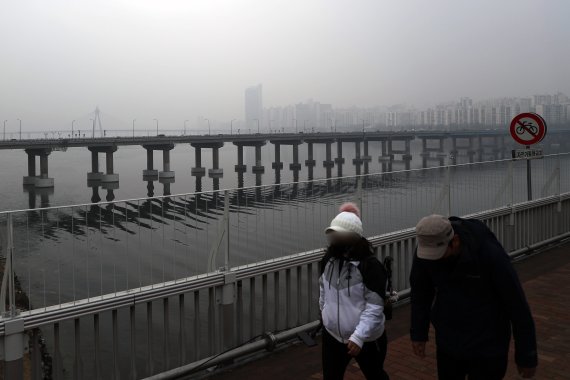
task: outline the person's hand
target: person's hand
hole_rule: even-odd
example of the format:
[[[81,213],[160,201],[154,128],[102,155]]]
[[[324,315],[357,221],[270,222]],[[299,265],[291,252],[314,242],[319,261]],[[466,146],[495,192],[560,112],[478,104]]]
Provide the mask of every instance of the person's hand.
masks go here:
[[[421,358],[425,358],[425,350],[426,342],[420,342],[412,341],[413,350],[415,355]]]
[[[361,350],[361,349],[357,344],[350,340],[349,339],[347,346],[349,355],[354,357],[358,356]]]
[[[531,368],[527,368],[519,366],[518,367],[518,372],[521,376],[523,378],[532,378],[535,376],[536,372],[536,367]]]

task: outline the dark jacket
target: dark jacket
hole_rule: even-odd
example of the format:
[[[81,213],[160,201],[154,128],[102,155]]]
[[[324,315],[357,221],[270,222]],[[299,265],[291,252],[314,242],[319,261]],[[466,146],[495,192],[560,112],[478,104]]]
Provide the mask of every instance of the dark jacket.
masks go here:
[[[524,367],[535,367],[537,363],[536,338],[534,322],[520,282],[507,254],[492,232],[481,221],[473,219],[462,219],[451,217],[451,221],[456,234],[460,236],[461,250],[459,256],[433,261],[421,259],[415,254],[410,277],[412,314],[411,337],[412,341],[427,341],[430,319],[436,331],[436,343],[438,348],[461,357],[494,357],[507,356],[512,329],[515,341],[515,360],[518,365]]]

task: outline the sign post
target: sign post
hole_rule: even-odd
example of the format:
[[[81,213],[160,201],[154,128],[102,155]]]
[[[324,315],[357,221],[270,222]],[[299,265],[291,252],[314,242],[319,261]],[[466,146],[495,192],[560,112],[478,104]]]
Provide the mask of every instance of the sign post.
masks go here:
[[[513,159],[526,159],[527,163],[527,189],[528,201],[532,200],[532,182],[531,159],[542,158],[542,149],[531,149],[531,145],[539,143],[546,135],[547,129],[545,120],[539,115],[535,113],[521,113],[513,118],[510,125],[510,133],[513,139],[518,143],[526,146],[526,150],[513,150],[512,155]]]

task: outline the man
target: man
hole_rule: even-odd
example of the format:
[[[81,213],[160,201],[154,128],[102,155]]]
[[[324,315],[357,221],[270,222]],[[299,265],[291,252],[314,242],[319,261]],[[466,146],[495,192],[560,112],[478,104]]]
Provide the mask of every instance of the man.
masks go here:
[[[425,346],[428,339],[430,320],[435,329],[439,380],[476,379],[487,380],[501,379],[505,376],[508,360],[508,352],[512,330],[515,342],[515,359],[520,375],[524,378],[534,377],[537,363],[536,339],[534,322],[520,282],[507,254],[492,232],[481,221],[473,219],[448,218],[438,215],[431,215],[420,220],[416,227],[418,247],[411,269],[411,304],[412,312],[411,337],[414,353],[421,358],[425,357]]]
[[[385,332],[384,301],[387,278],[385,268],[376,258],[369,242],[362,236],[363,231],[358,208],[352,203],[341,206],[340,213],[332,221],[326,232],[330,244],[320,266],[321,274],[319,280],[320,289],[319,304],[324,328],[322,348],[323,374],[324,380],[342,380],[347,366],[354,357],[367,380],[384,380],[389,378],[383,368],[387,350],[387,340]]]

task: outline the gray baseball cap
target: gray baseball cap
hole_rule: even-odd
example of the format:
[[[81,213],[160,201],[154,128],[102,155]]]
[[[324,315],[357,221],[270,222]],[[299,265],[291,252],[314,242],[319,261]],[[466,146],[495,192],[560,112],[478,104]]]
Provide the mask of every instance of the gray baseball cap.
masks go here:
[[[440,260],[444,255],[448,246],[454,235],[454,231],[450,222],[445,216],[435,214],[423,218],[420,220],[415,229],[417,237],[418,247],[417,254],[419,258],[430,260]]]

